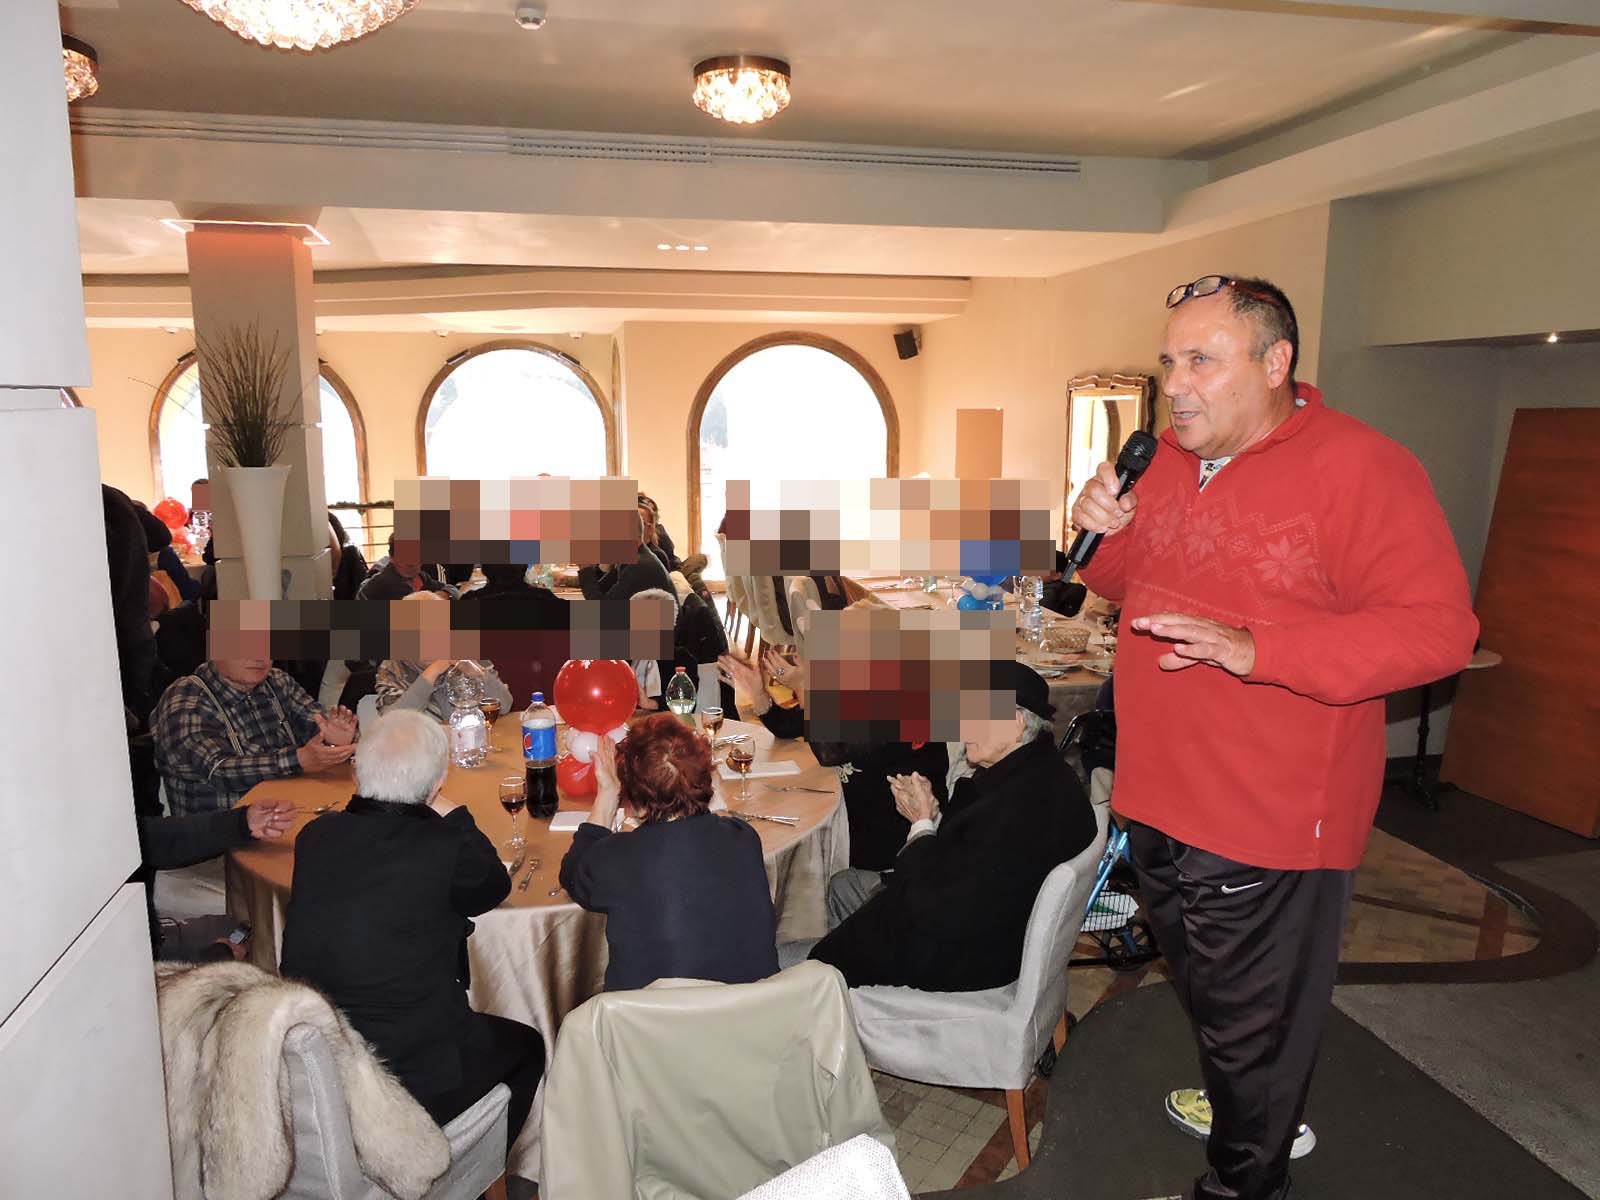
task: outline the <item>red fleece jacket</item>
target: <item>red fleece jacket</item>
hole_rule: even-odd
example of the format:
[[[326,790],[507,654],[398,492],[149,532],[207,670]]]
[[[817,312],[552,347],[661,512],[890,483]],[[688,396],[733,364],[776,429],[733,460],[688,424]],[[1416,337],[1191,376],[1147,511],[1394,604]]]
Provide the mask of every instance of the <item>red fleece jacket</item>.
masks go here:
[[[1470,659],[1478,629],[1459,555],[1423,468],[1408,451],[1360,422],[1325,407],[1318,389],[1300,384],[1301,407],[1269,436],[1235,457],[1200,491],[1198,457],[1180,448],[1169,429],[1139,484],[1136,517],[1126,529],[1104,539],[1083,578],[1095,591],[1123,604],[1115,689],[1118,732],[1114,808],[1189,844],[1247,864],[1276,869],[1353,869],[1360,861],[1379,798],[1384,764],[1384,695],[1454,674]],[[1156,664],[1171,645],[1130,629],[1133,617],[1178,611],[1249,629],[1255,641],[1255,669],[1244,679],[1204,663],[1169,673]]]

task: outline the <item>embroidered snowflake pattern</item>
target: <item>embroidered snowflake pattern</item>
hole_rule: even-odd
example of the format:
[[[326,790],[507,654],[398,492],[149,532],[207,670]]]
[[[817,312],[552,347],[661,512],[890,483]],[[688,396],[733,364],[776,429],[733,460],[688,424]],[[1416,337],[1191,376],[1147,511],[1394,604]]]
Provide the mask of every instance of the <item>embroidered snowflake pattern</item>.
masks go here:
[[[853,763],[847,762],[835,768],[842,786],[847,782],[857,769]]]
[[[1263,584],[1286,590],[1294,587],[1313,574],[1317,566],[1315,558],[1308,545],[1286,536],[1276,541],[1267,541],[1262,544],[1261,557],[1253,564]]]
[[[1152,514],[1155,518],[1145,530],[1145,539],[1153,555],[1165,555],[1177,541],[1185,513],[1176,505],[1161,507],[1156,513]]]
[[[1187,556],[1192,562],[1207,557],[1216,551],[1226,532],[1224,521],[1220,513],[1214,509],[1201,511],[1189,521],[1186,532],[1185,549]]]

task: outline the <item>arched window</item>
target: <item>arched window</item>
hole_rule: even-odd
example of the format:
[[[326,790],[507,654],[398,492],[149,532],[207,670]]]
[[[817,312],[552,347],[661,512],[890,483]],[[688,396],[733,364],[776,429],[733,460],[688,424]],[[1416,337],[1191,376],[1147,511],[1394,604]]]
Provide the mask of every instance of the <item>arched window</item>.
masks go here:
[[[192,353],[181,358],[158,389],[152,410],[150,428],[156,499],[169,495],[187,504],[192,482],[208,475],[198,366]],[[367,471],[364,424],[352,393],[336,373],[324,363],[320,365],[320,389],[325,497],[340,517],[352,542],[364,543],[364,518],[358,509],[345,506],[367,502]]]
[[[424,394],[417,421],[418,468],[422,474],[465,478],[506,478],[541,474],[592,477],[618,473],[614,417],[594,379],[574,358],[533,341],[511,340],[486,343],[448,359]]]
[[[896,476],[899,470],[898,419],[882,377],[857,352],[834,340],[806,333],[779,333],[753,340],[726,357],[703,382],[690,413],[688,441],[691,547],[708,554],[707,579],[725,577],[714,532],[724,516],[727,479],[749,478],[754,471],[789,479],[852,479]]]

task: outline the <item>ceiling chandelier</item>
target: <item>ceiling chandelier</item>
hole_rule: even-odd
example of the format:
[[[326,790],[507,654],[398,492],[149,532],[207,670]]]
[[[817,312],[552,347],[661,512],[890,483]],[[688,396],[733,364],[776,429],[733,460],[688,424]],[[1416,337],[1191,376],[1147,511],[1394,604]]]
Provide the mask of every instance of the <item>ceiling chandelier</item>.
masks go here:
[[[97,58],[93,47],[77,38],[64,35],[62,39],[62,48],[67,101],[71,102],[94,95],[98,91]]]
[[[695,83],[692,98],[696,107],[716,118],[736,124],[753,124],[771,118],[786,108],[791,101],[789,63],[775,58],[746,55],[712,57],[697,64],[694,69]]]
[[[395,20],[414,7],[418,0],[184,0],[192,8],[213,19],[241,37],[265,46],[306,51],[326,48],[359,38]]]

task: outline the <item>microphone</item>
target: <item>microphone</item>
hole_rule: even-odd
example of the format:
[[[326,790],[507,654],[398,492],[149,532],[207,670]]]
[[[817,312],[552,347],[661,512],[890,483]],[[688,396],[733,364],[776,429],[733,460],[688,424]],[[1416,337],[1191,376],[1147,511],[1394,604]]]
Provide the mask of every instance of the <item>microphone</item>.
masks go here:
[[[1149,466],[1157,449],[1157,439],[1143,431],[1135,431],[1126,441],[1116,461],[1118,477],[1118,489],[1116,494],[1119,498],[1133,486]],[[1063,572],[1063,579],[1069,579],[1081,568],[1088,564],[1096,550],[1102,534],[1082,529],[1075,538],[1068,555],[1068,569]]]

